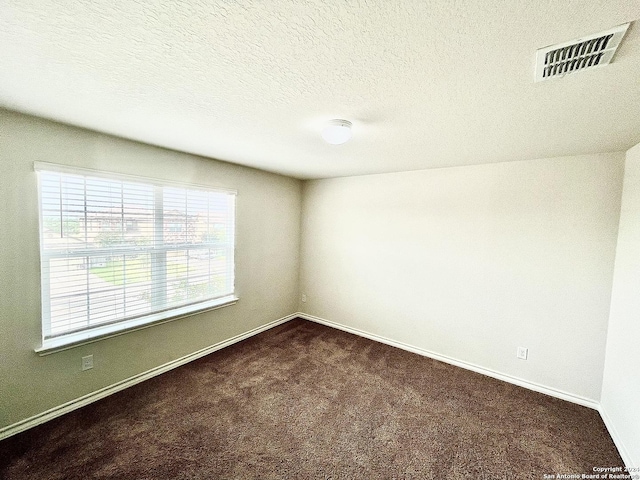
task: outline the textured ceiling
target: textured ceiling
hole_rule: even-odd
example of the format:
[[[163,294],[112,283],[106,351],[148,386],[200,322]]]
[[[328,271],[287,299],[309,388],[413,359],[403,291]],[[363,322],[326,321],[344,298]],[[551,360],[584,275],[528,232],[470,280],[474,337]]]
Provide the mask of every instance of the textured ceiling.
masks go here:
[[[545,82],[533,83],[535,49],[582,36],[640,18],[639,0],[515,0],[493,1],[456,0],[395,2],[387,0],[346,2],[315,0],[278,1],[0,0],[0,106],[157,145],[304,178],[353,175],[624,150],[640,141],[640,24],[632,24],[612,65]],[[353,121],[353,141],[341,146],[326,145],[318,134],[324,120],[341,117]]]

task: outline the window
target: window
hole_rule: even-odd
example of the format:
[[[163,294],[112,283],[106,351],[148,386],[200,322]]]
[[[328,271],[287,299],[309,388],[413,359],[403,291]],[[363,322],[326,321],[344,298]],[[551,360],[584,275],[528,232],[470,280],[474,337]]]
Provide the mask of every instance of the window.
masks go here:
[[[235,302],[234,279],[235,192],[83,170],[43,163],[35,163],[39,177],[43,344],[40,352],[156,322]]]

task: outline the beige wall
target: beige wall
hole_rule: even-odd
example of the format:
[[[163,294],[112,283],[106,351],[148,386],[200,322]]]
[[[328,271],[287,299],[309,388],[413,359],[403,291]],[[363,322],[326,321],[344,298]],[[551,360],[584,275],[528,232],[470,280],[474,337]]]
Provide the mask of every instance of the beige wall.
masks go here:
[[[624,154],[615,153],[312,181],[303,184],[303,212],[300,292],[307,295],[307,303],[300,303],[301,311],[352,328],[597,402],[600,396],[622,182]],[[529,347],[529,360],[516,359],[517,346]]]
[[[0,110],[0,288],[0,428],[6,426],[170,361],[295,312],[297,308],[297,296],[301,187],[298,180],[136,143],[11,112]],[[36,176],[33,170],[33,161],[44,161],[237,189],[237,232],[236,281],[239,304],[42,357],[32,350],[40,343],[40,313],[38,223]],[[94,370],[80,371],[81,356],[94,354]]]
[[[640,467],[640,358],[638,354],[640,349],[640,153],[640,143],[627,152],[619,231],[615,264],[614,276],[601,403],[602,410],[612,429],[619,448],[628,466]]]

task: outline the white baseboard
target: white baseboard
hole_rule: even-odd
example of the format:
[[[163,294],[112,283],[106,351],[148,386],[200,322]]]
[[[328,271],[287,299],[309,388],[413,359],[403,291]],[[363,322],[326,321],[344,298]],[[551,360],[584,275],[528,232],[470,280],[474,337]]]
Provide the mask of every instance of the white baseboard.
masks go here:
[[[462,368],[513,384],[544,394],[564,400],[593,409],[599,410],[599,402],[583,397],[542,385],[466,362],[417,347],[344,325],[318,317],[300,312],[295,315],[301,318],[335,328],[382,343],[453,365]]]
[[[311,315],[297,312],[221,342],[202,349],[185,356],[68,402],[26,419],[0,429],[0,440],[4,439],[53,419],[168,371],[255,335],[298,317],[367,338],[382,343],[482,374],[541,393],[594,409],[598,410],[621,456],[627,467],[631,466],[631,458],[616,431],[611,420],[606,413],[596,401],[531,382],[476,365],[423,349]]]
[[[0,429],[0,440],[4,439],[53,419],[144,381],[190,362],[267,330],[284,323],[299,316],[297,314],[293,314],[281,318],[264,325],[202,349],[129,378],[98,390],[26,419]]]
[[[614,426],[613,422],[606,412],[601,404],[598,409],[599,413],[620,455],[626,467],[630,468],[633,467],[637,468],[640,467],[640,464],[636,464],[634,465],[628,450],[627,450],[618,433]]]

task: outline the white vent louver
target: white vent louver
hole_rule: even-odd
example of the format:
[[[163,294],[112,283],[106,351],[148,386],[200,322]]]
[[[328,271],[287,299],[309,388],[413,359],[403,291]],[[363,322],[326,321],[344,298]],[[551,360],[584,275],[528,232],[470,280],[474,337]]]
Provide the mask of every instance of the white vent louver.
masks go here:
[[[536,63],[535,78],[536,82],[562,76],[579,71],[609,64],[627,30],[629,22],[605,31],[571,41],[542,48],[536,51]]]

